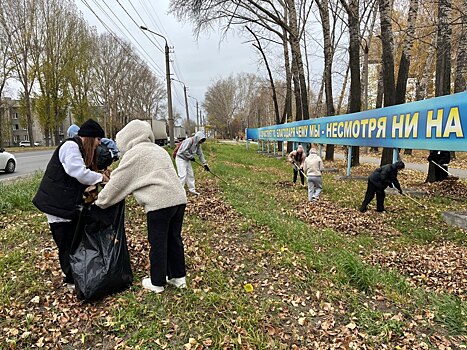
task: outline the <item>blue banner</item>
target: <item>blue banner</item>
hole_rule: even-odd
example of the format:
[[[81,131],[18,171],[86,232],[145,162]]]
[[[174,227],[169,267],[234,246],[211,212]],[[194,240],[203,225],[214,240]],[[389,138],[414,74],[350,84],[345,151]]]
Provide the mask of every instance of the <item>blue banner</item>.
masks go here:
[[[456,94],[450,95],[378,109],[331,117],[326,117],[252,129],[247,129],[246,139],[277,141],[292,141],[296,142],[358,146],[455,151],[467,151],[467,143],[465,137],[467,122],[467,91]]]

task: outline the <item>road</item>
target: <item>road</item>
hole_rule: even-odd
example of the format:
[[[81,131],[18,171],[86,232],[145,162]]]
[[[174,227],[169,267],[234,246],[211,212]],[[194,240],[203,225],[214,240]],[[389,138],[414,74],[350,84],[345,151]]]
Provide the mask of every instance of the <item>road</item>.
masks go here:
[[[414,163],[410,163],[404,162],[407,169],[425,172],[426,174],[428,171],[428,162],[424,164]],[[467,170],[448,167],[449,172],[454,175],[458,177],[463,179],[467,179]],[[367,163],[374,164],[379,166],[380,162],[380,158],[371,157],[365,156],[360,155],[360,163]],[[344,159],[346,155],[339,153],[335,153],[335,159]]]
[[[29,151],[25,152],[13,153],[16,159],[17,163],[16,169],[14,173],[8,174],[0,172],[0,182],[11,180],[18,178],[24,177],[33,173],[39,170],[45,170],[46,167],[54,151],[55,150],[44,150],[40,151]]]

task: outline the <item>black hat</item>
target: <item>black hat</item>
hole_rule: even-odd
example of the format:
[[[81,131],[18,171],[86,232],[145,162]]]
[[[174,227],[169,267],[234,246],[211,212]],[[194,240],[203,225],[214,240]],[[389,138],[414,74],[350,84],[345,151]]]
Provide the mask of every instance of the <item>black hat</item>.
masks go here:
[[[103,138],[105,135],[105,133],[101,126],[95,121],[92,119],[90,119],[85,122],[82,125],[78,132],[79,137],[80,136],[87,137],[98,137]]]

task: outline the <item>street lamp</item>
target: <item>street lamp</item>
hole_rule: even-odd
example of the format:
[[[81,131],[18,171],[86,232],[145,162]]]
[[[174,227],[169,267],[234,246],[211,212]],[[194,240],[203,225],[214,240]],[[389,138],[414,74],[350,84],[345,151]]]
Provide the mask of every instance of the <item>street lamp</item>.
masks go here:
[[[186,109],[187,127],[186,133],[189,135],[191,135],[190,130],[189,109],[188,107],[187,96],[187,88],[185,84],[182,81],[172,78],[172,80],[176,81],[182,84],[184,88],[185,105]]]
[[[197,132],[199,128],[199,117],[198,104],[198,100],[196,98],[189,95],[187,96],[195,100],[196,102],[196,118],[197,116],[196,121],[195,132]]]
[[[140,26],[140,29],[147,31],[151,33],[164,39],[165,41],[165,52],[166,74],[167,91],[168,105],[168,110],[169,118],[168,116],[169,127],[170,147],[173,148],[175,147],[174,134],[174,123],[172,105],[171,81],[170,74],[169,48],[166,38],[162,35],[158,33],[151,30],[144,26]]]

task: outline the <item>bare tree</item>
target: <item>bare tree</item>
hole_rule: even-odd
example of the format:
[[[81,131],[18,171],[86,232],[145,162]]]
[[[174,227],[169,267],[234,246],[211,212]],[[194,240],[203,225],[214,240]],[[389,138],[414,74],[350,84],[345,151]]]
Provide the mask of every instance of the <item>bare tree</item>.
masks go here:
[[[4,93],[7,81],[11,78],[11,74],[14,68],[15,68],[13,60],[10,42],[6,32],[2,26],[0,26],[0,148],[3,148],[4,144],[4,135],[10,130],[5,130],[4,115],[5,108],[3,108],[3,101]],[[0,6],[0,12],[2,9]]]
[[[31,97],[36,77],[36,72],[33,55],[37,55],[41,48],[36,45],[35,37],[39,34],[37,30],[38,13],[37,2],[24,0],[2,0],[1,5],[2,10],[0,13],[0,24],[8,37],[10,41],[12,56],[15,68],[16,77],[20,84],[22,89],[20,92],[21,100],[21,106],[25,116],[25,120],[31,145],[34,146],[34,137],[32,129],[33,125],[33,117]]]

